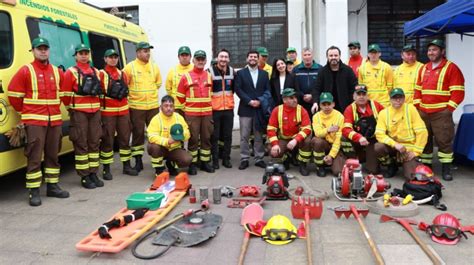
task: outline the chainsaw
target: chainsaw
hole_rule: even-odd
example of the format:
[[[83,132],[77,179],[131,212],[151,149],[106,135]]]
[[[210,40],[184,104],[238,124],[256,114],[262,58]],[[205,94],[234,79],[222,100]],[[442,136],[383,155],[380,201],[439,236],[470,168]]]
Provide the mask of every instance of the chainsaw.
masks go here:
[[[289,197],[288,189],[289,185],[288,178],[287,174],[286,174],[284,166],[279,164],[274,164],[266,167],[264,176],[263,174],[262,184],[266,184],[267,187],[265,192],[263,194],[267,200],[287,200]]]
[[[385,192],[390,188],[390,183],[385,180],[382,175],[374,175],[370,174],[364,177],[362,173],[361,166],[357,159],[347,159],[347,160],[341,172],[338,177],[333,178],[332,183],[332,189],[336,198],[342,201],[375,201],[382,197]]]

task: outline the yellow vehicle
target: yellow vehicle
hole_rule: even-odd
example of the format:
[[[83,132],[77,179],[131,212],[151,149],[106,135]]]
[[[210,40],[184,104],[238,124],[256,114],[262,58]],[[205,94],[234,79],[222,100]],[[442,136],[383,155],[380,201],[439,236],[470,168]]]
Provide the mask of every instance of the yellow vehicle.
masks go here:
[[[135,59],[135,44],[140,41],[147,41],[147,37],[142,28],[138,26],[88,5],[81,3],[77,0],[0,0],[0,177],[26,166],[26,160],[23,147],[15,148],[10,145],[5,133],[10,130],[18,124],[20,117],[8,102],[7,91],[9,83],[12,77],[21,66],[34,60],[31,51],[31,40],[39,36],[46,38],[50,41],[50,63],[65,69],[75,64],[73,55],[75,46],[80,43],[89,44],[92,50],[92,64],[99,69],[104,67],[103,55],[106,49],[113,48],[120,52],[121,68],[127,63]],[[69,118],[63,105],[62,107],[63,127],[62,154],[73,151],[72,144],[69,140]]]

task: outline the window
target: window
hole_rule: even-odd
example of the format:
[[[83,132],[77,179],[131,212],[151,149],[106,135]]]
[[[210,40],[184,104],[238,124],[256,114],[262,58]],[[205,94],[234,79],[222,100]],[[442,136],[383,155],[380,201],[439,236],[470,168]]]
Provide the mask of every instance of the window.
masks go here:
[[[0,44],[1,42],[0,49],[0,69],[6,68],[11,65],[13,58],[13,38],[11,24],[10,16],[6,13],[0,11]]]
[[[126,63],[127,64],[132,61],[135,60],[136,56],[136,43],[124,40],[123,42],[124,48],[125,53]]]
[[[246,58],[247,52],[260,46],[266,47],[269,53],[268,63],[271,64],[276,57],[285,56],[285,52],[288,44],[287,15],[287,0],[212,0],[213,12],[213,53],[216,54],[219,49],[226,48],[231,52],[232,65],[236,67],[242,67],[246,65]]]
[[[30,41],[39,36],[46,38],[50,44],[50,62],[53,64],[66,69],[76,64],[73,54],[75,53],[75,47],[82,42],[81,33],[77,29],[58,24],[48,21],[41,20],[33,18],[28,18],[27,23],[30,39]]]
[[[91,46],[92,56],[93,65],[98,69],[102,69],[105,67],[104,56],[105,51],[109,49],[115,49],[119,54],[119,58],[123,58],[120,53],[119,41],[117,39],[107,36],[89,32],[89,41]],[[117,67],[121,69],[123,65],[121,60],[119,60]]]
[[[382,51],[382,59],[392,65],[397,65],[402,62],[400,55],[402,48],[405,44],[412,44],[416,45],[418,53],[418,61],[424,62],[428,61],[426,54],[426,45],[432,40],[437,38],[444,40],[444,35],[405,41],[403,33],[404,23],[408,21],[416,18],[444,2],[443,0],[368,0],[368,43],[378,43]]]

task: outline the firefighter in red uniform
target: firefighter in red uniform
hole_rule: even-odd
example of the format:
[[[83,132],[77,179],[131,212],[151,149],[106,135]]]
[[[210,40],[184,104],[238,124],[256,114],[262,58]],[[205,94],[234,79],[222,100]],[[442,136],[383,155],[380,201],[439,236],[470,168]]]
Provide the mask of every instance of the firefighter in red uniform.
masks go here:
[[[433,155],[433,137],[435,137],[438,147],[438,157],[442,165],[442,175],[443,179],[449,181],[453,179],[451,172],[451,164],[453,160],[453,148],[454,130],[453,113],[464,98],[464,78],[462,73],[458,66],[445,58],[445,43],[441,40],[434,40],[428,44],[428,50],[427,55],[430,61],[421,68],[415,89],[414,99],[413,103],[419,111],[421,117],[425,123],[429,134],[427,143],[423,152],[420,157],[422,162],[431,166]]]
[[[103,92],[101,104],[102,128],[103,132],[100,149],[100,161],[103,166],[103,178],[110,181],[113,177],[110,170],[110,166],[113,162],[113,157],[114,153],[113,149],[114,139],[116,132],[119,146],[120,161],[123,163],[123,173],[132,176],[137,176],[138,172],[130,166],[131,152],[130,147],[131,123],[129,113],[129,109],[127,97],[128,93],[128,80],[126,74],[118,69],[117,66],[119,59],[119,54],[113,49],[107,49],[104,54],[104,58],[106,65],[104,69],[100,71],[100,77]]]
[[[75,155],[75,167],[78,174],[81,178],[81,183],[84,188],[89,189],[93,189],[97,187],[101,187],[105,184],[97,177],[97,173],[99,165],[99,150],[100,140],[102,133],[101,127],[100,98],[101,90],[98,70],[90,66],[89,62],[90,56],[90,48],[85,44],[78,44],[75,49],[75,53],[76,65],[68,69],[64,76],[64,81],[61,87],[62,97],[62,101],[70,113],[70,130],[69,135],[70,139],[73,143]]]
[[[351,67],[356,77],[358,77],[358,69],[363,62],[364,59],[360,52],[361,46],[360,42],[358,41],[353,41],[348,44],[348,45],[350,56],[350,57],[347,63],[348,66]]]
[[[219,146],[218,142],[221,138],[223,141],[222,154],[222,165],[227,168],[231,168],[230,156],[232,140],[232,135],[234,115],[234,83],[233,81],[236,74],[234,69],[229,66],[230,52],[225,49],[219,51],[217,58],[217,63],[211,66],[208,71],[211,75],[213,83],[212,103],[214,127],[213,134],[211,138],[212,150],[212,159],[214,169],[219,169]]]
[[[311,156],[311,122],[307,112],[298,102],[295,90],[292,88],[285,88],[282,92],[283,103],[273,109],[267,128],[267,135],[272,146],[270,153],[273,158],[282,158],[285,168],[289,169],[291,153],[287,154],[287,151],[291,152],[294,148],[298,148],[298,158],[300,169],[300,173],[304,176],[308,176],[309,172],[307,168],[307,163]]]
[[[211,155],[211,136],[213,132],[212,109],[211,94],[212,96],[212,81],[211,76],[204,68],[206,61],[206,54],[203,50],[199,50],[194,53],[193,59],[194,69],[183,75],[178,86],[177,98],[181,103],[185,105],[185,119],[189,126],[191,134],[188,144],[188,149],[192,156],[192,162],[188,169],[188,174],[193,175],[197,175],[197,169],[198,159],[201,163],[201,170],[211,173],[216,172],[210,163]]]
[[[379,172],[379,164],[374,152],[374,146],[377,141],[374,135],[378,116],[378,113],[384,108],[380,103],[368,99],[366,86],[361,84],[355,87],[354,96],[354,101],[351,105],[347,106],[344,112],[344,125],[342,129],[342,134],[344,138],[350,141],[351,146],[346,146],[344,140],[342,143],[343,151],[347,157],[353,157],[366,162],[366,167],[369,172],[374,174]]]
[[[58,154],[61,148],[62,132],[62,121],[61,117],[59,92],[62,73],[57,67],[49,63],[49,43],[47,39],[40,37],[32,41],[32,51],[34,58],[33,62],[20,68],[11,81],[8,88],[8,95],[10,103],[15,110],[21,114],[21,123],[25,124],[27,143],[25,150],[25,154],[27,161],[26,186],[29,190],[29,203],[32,207],[41,205],[41,201],[39,191],[43,176],[41,168],[42,155],[44,151],[44,179],[47,184],[47,197],[68,198],[70,193],[61,189],[58,184],[59,180],[60,166],[58,159]]]

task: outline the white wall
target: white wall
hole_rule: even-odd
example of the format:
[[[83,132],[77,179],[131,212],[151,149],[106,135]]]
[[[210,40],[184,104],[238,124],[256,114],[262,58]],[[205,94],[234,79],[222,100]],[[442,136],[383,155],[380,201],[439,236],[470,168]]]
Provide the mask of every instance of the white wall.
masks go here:
[[[306,46],[306,42],[305,25],[306,25],[305,16],[304,0],[289,0],[288,3],[288,47],[295,47],[298,52],[298,56],[301,61],[301,52],[302,48]]]
[[[356,11],[361,7],[363,0],[348,0],[348,9],[349,13],[348,18],[348,38],[349,42],[358,40],[361,44],[361,52],[363,56],[367,55],[368,39],[368,30],[367,9],[367,5],[358,13],[360,14],[355,14],[350,11]],[[348,58],[347,56],[342,59],[347,62]],[[347,50],[347,44],[346,47]]]

